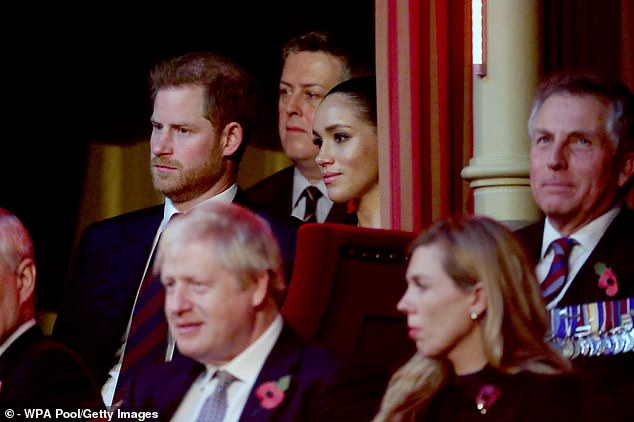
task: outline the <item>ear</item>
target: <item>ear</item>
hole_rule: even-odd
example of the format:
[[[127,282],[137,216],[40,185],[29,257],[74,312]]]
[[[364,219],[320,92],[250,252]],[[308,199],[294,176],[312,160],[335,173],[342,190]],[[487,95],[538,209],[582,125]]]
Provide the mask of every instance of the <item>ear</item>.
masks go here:
[[[242,128],[240,124],[236,122],[231,122],[225,126],[221,134],[221,141],[223,148],[223,156],[227,157],[233,155],[239,148],[242,142],[243,138],[243,132]]]
[[[618,185],[619,187],[623,187],[627,183],[634,173],[634,152],[627,152],[622,159],[622,163],[620,171],[619,170]]]
[[[264,304],[266,300],[269,288],[270,279],[270,275],[268,271],[264,271],[259,275],[257,276],[254,282],[255,284],[255,288],[252,293],[252,305],[257,308]]]
[[[487,311],[488,305],[486,291],[482,283],[476,283],[473,288],[471,295],[470,312],[476,312],[480,316]]]
[[[20,305],[30,300],[34,292],[36,275],[36,269],[34,261],[30,258],[25,258],[20,263],[16,271],[16,280],[19,296]]]

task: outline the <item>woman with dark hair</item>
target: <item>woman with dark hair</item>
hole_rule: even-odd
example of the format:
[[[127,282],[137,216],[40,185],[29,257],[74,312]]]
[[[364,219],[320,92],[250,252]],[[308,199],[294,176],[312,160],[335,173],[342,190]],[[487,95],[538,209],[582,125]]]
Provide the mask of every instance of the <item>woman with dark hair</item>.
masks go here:
[[[348,203],[352,214],[350,223],[365,227],[380,228],[380,204],[379,189],[376,86],[375,77],[364,76],[350,79],[339,84],[330,90],[319,105],[315,114],[313,130],[314,142],[319,148],[319,153],[316,158],[330,199],[338,203]]]

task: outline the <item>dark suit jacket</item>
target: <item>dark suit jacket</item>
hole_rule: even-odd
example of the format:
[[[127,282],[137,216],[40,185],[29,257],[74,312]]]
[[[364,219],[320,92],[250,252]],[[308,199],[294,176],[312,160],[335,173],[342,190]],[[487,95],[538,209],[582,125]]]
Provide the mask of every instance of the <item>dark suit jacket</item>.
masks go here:
[[[323,348],[308,344],[287,326],[285,326],[273,349],[267,358],[243,410],[240,420],[261,422],[270,421],[343,421],[350,422],[371,420],[378,407],[389,376],[377,368],[364,363],[340,360]],[[172,362],[148,368],[132,380],[123,401],[122,410],[152,409],[160,411],[159,420],[170,420],[193,382],[206,368],[194,360],[182,357]],[[263,382],[274,381],[290,374],[290,385],[281,404],[274,409],[268,410],[261,407],[255,391]]]
[[[54,418],[54,409],[74,410],[78,409],[90,409],[96,411],[105,409],[100,393],[88,369],[76,354],[61,344],[45,337],[38,326],[34,326],[21,335],[0,357],[0,410],[11,409],[25,417],[22,409],[50,409]]]
[[[156,232],[162,220],[164,205],[158,205],[110,218],[90,225],[83,234],[74,257],[66,289],[54,328],[53,336],[75,350],[92,370],[98,384],[102,386],[106,382],[110,368],[119,360],[116,354],[121,344]],[[260,210],[254,210],[269,222],[280,244],[288,273],[292,270],[295,248],[296,228],[268,216]],[[254,209],[240,189],[233,202]]]
[[[624,208],[609,227],[576,276],[558,306],[565,306],[634,297],[634,211]],[[634,351],[624,354],[588,358],[580,357],[573,361],[585,388],[587,409],[586,421],[598,416],[598,420],[630,420],[634,414]],[[540,221],[516,232],[536,263],[540,258],[544,221]],[[595,274],[594,265],[600,262],[605,264],[614,271],[619,285],[619,292],[613,297],[607,297],[604,289],[598,287],[599,275]],[[610,418],[612,411],[618,413]]]
[[[269,176],[250,187],[244,190],[248,199],[261,206],[268,212],[273,215],[278,217],[290,217],[293,209],[292,198],[294,166],[289,166]],[[326,222],[339,223],[347,224],[347,208],[346,204],[338,203],[334,203],[326,219]],[[295,221],[300,219],[293,218]]]

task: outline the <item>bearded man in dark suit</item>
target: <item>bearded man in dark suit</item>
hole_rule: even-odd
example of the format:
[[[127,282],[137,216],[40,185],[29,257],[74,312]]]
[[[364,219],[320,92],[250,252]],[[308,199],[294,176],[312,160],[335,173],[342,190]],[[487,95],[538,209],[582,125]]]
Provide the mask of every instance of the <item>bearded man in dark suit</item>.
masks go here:
[[[545,292],[546,305],[552,314],[553,341],[567,356],[571,357],[585,388],[585,420],[630,420],[634,414],[634,362],[632,322],[634,311],[634,213],[623,204],[634,172],[634,96],[623,83],[594,75],[564,72],[553,75],[541,84],[535,96],[529,122],[529,134],[531,139],[530,174],[532,194],[545,215],[544,220],[519,230],[518,234],[535,260],[538,279],[555,281]],[[558,249],[550,244],[557,239],[565,239],[569,249],[563,259],[556,277],[547,277]]]
[[[111,405],[116,386],[118,393],[124,384],[121,367],[125,359],[129,328],[140,288],[160,234],[172,216],[177,213],[184,213],[208,201],[248,203],[236,180],[239,162],[257,121],[257,89],[255,81],[247,71],[232,60],[211,52],[196,52],[169,59],[156,65],[150,74],[153,105],[150,145],[152,178],[155,189],[165,195],[165,204],[128,213],[95,223],[87,228],[83,234],[74,258],[67,286],[52,334],[78,352],[89,365],[102,389],[106,404]],[[295,229],[270,218],[283,247],[287,271],[291,270],[294,253]],[[163,344],[160,360],[170,359],[173,345],[164,333],[160,340]],[[144,351],[140,352],[137,367],[158,358]]]

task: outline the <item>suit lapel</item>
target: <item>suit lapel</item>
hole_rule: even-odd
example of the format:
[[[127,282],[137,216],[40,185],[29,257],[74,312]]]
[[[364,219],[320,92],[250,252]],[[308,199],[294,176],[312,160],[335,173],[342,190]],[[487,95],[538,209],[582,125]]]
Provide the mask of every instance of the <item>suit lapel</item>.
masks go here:
[[[624,207],[617,217],[609,227],[575,277],[573,282],[560,303],[560,306],[566,306],[571,304],[586,303],[597,301],[621,299],[634,296],[634,264],[631,244],[631,240],[634,235],[634,212]],[[613,270],[619,284],[619,291],[614,297],[607,296],[606,291],[598,286],[599,275],[594,268],[597,263],[602,263]]]
[[[30,328],[15,340],[0,357],[0,381],[8,374],[9,374],[14,367],[15,362],[22,357],[26,350],[39,341],[43,336],[41,329],[37,325]]]
[[[161,383],[155,391],[156,397],[153,403],[161,403],[164,407],[165,415],[171,418],[174,414],[192,385],[196,379],[205,369],[204,365],[180,355],[171,363],[167,365],[171,367],[165,378],[169,383],[166,385]]]
[[[294,382],[295,369],[300,361],[303,344],[302,340],[288,328],[286,323],[274,347],[266,360],[250,393],[240,419],[242,421],[248,421],[267,422],[284,410],[285,407],[289,405],[293,392],[296,388]],[[275,382],[286,376],[290,376],[290,384],[288,390],[284,392],[284,398],[280,405],[272,409],[266,409],[261,406],[260,400],[256,395],[256,391],[262,384],[270,381]]]
[[[518,230],[516,233],[524,247],[529,257],[532,261],[533,266],[537,265],[541,258],[541,249],[543,234],[545,219]]]

